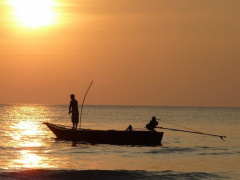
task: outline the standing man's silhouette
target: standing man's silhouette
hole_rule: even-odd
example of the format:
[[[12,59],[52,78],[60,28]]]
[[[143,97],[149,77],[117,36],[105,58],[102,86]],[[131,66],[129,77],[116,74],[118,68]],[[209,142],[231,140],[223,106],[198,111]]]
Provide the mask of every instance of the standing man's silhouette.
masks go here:
[[[78,102],[75,98],[75,96],[76,95],[72,94],[70,96],[71,99],[69,107],[69,113],[72,113],[72,118],[73,128],[71,129],[77,129],[77,128],[79,121],[79,113],[78,106]]]

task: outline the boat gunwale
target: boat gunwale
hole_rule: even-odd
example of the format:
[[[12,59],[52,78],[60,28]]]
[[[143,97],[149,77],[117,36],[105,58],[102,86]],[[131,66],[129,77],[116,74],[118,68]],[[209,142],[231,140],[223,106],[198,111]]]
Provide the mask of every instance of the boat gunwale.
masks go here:
[[[152,131],[144,130],[140,130],[142,131],[136,130],[129,131],[123,130],[104,130],[90,129],[86,129],[80,128],[76,130],[77,129],[72,129],[70,126],[58,125],[52,123],[46,122],[42,123],[45,124],[48,126],[48,125],[60,130],[71,131],[96,131],[100,132],[104,131],[105,133],[105,131],[112,132],[110,131],[115,132],[150,132]],[[161,133],[163,132],[154,131],[156,132],[152,132],[155,133]]]

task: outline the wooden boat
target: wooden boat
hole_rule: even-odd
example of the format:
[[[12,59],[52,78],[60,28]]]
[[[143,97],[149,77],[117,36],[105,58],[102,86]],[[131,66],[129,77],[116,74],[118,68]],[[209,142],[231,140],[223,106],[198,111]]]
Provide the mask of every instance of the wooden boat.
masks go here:
[[[107,130],[99,130],[83,129],[73,130],[69,128],[59,125],[51,124],[53,123],[44,122],[45,125],[56,135],[57,139],[70,141],[77,142],[86,142],[92,144],[102,144],[123,145],[130,145],[151,146],[156,146],[161,145],[162,138],[163,136],[163,132],[139,131],[129,131]]]

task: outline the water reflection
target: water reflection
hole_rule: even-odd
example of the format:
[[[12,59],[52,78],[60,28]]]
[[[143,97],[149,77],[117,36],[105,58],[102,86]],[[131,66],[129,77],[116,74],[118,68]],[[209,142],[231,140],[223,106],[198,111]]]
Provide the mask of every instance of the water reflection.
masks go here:
[[[19,157],[17,159],[13,159],[11,166],[11,168],[20,168],[18,167],[27,168],[37,168],[41,167],[44,168],[48,168],[49,166],[49,164],[43,162],[47,162],[47,158],[45,157],[40,156],[36,154],[32,151],[26,150],[22,150],[20,151],[19,152]]]
[[[23,168],[52,168],[56,166],[52,165],[48,159],[48,154],[43,153],[43,149],[46,145],[42,138],[43,138],[46,133],[43,128],[42,124],[40,120],[44,118],[44,114],[46,114],[46,107],[42,106],[15,106],[10,110],[9,115],[11,118],[11,123],[5,125],[9,127],[7,129],[8,141],[6,142],[8,147],[12,149],[10,158],[8,160],[8,169]]]

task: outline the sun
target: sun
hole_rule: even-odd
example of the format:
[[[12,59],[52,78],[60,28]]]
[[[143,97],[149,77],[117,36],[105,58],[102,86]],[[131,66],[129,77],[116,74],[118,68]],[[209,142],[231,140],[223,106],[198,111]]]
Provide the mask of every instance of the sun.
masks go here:
[[[54,8],[57,4],[52,0],[9,0],[8,4],[10,4],[14,9],[14,14],[17,21],[23,26],[34,28],[47,26],[53,24],[55,24],[54,23],[56,19],[56,13],[54,12]]]

